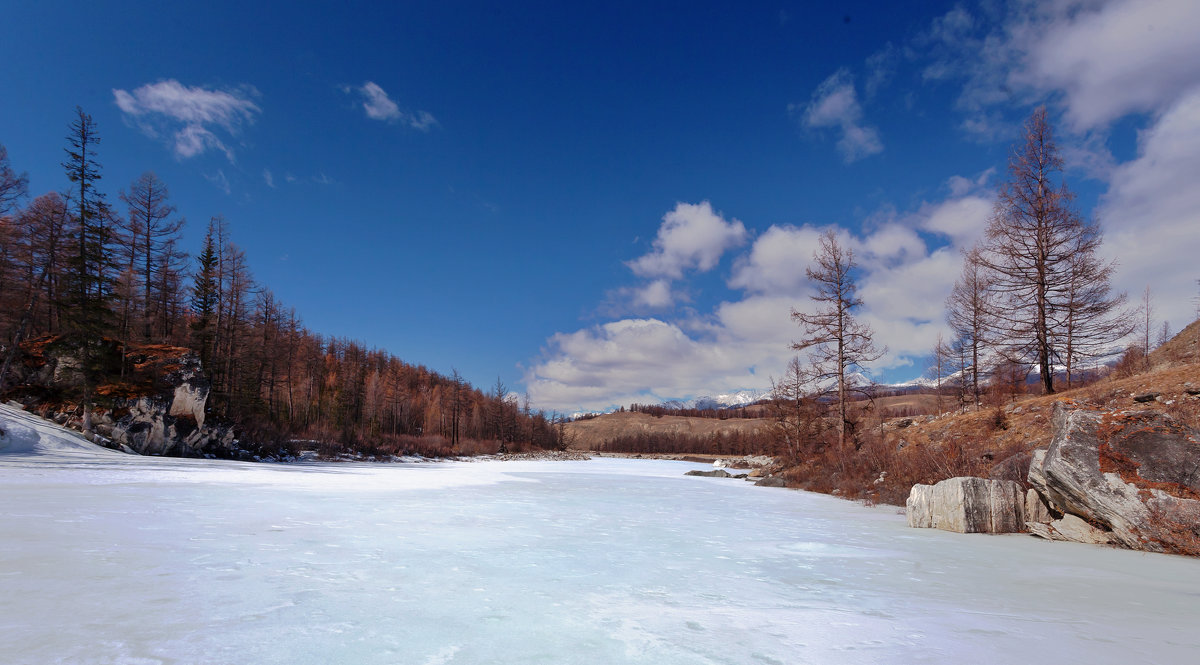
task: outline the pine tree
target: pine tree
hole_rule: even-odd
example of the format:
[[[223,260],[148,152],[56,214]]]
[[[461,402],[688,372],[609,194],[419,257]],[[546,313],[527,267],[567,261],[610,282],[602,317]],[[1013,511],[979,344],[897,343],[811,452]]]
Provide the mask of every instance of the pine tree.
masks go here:
[[[191,292],[191,309],[193,316],[191,330],[193,343],[199,353],[203,367],[208,368],[212,360],[219,289],[217,267],[218,260],[215,243],[213,226],[211,224],[205,236],[202,252],[196,257],[197,266]]]
[[[987,342],[989,329],[993,326],[994,318],[991,312],[991,284],[988,272],[981,262],[980,250],[975,248],[965,254],[963,269],[946,302],[947,321],[954,335],[954,343],[965,349],[969,356],[969,365],[960,369],[964,374],[959,377],[962,385],[971,395],[974,405],[979,407],[982,389],[982,378],[987,378],[980,361]]]
[[[74,210],[69,235],[74,246],[67,260],[66,285],[61,295],[65,300],[64,311],[68,333],[92,340],[110,332],[112,327],[112,313],[110,308],[112,257],[112,214],[103,196],[96,188],[96,182],[101,179],[100,166],[96,160],[96,146],[101,141],[91,117],[77,106],[77,116],[71,125],[71,132],[68,137],[67,160],[62,163],[68,178],[77,188],[74,194]]]

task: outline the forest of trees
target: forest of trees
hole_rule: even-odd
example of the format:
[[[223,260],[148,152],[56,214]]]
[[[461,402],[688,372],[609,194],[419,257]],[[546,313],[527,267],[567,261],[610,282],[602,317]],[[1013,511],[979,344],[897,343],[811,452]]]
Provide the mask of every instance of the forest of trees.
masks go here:
[[[447,453],[564,447],[563,418],[534,411],[500,382],[486,392],[468,385],[456,370],[448,377],[352,340],[324,337],[305,328],[295,310],[280,303],[268,287],[254,280],[246,254],[234,243],[229,222],[217,215],[208,222],[201,248],[192,258],[183,247],[184,220],[171,204],[168,187],[152,173],[145,173],[117,194],[122,206],[114,205],[101,187],[100,136],[92,118],[79,108],[70,127],[63,164],[67,189],[29,199],[28,178],[11,167],[5,149],[0,144],[0,337],[6,369],[21,341],[51,335],[76,339],[85,351],[101,339],[114,340],[123,349],[159,345],[191,348],[199,355],[213,386],[207,407],[220,419],[240,425],[249,437],[275,442],[299,438],[316,439],[337,450],[429,450]],[[94,386],[83,385],[83,399],[89,399]],[[0,372],[0,391],[7,378]]]

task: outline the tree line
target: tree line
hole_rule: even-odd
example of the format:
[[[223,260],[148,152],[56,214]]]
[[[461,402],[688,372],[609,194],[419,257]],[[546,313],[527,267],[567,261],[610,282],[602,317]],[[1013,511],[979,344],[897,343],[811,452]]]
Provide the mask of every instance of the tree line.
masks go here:
[[[200,250],[193,257],[183,248],[184,219],[172,204],[168,187],[153,173],[144,174],[119,193],[115,205],[101,188],[100,136],[92,117],[77,107],[68,135],[63,167],[68,185],[63,192],[49,192],[29,200],[27,176],[14,170],[0,144],[0,333],[5,359],[0,385],[4,389],[10,363],[23,341],[48,334],[73,339],[81,349],[85,366],[103,343],[117,343],[123,352],[148,345],[183,347],[196,351],[213,386],[208,405],[215,416],[241,425],[250,436],[275,441],[303,438],[319,439],[339,450],[377,449],[382,441],[393,451],[489,452],[526,447],[563,448],[563,417],[534,410],[499,382],[488,392],[469,385],[456,370],[449,377],[352,340],[322,336],[305,328],[299,315],[254,278],[244,251],[233,240],[229,222],[217,215],[208,222]],[[81,389],[84,405],[94,398],[99,383],[121,379],[86,371]]]

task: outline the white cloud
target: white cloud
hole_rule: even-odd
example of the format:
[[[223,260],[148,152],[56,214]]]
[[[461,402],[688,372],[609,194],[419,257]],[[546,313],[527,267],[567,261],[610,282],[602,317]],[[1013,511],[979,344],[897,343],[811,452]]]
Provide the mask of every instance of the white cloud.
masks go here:
[[[775,225],[758,235],[750,248],[737,259],[727,286],[742,292],[740,297],[720,303],[706,314],[684,313],[688,318],[674,320],[629,318],[549,338],[542,361],[534,363],[524,380],[538,406],[563,410],[596,409],[633,402],[655,401],[738,390],[767,388],[772,374],[778,375],[794,353],[789,345],[803,334],[790,317],[791,310],[813,311],[806,271],[826,227]],[[908,214],[888,210],[871,218],[872,230],[860,236],[839,230],[844,245],[853,249],[859,267],[858,286],[864,305],[859,315],[876,329],[878,343],[890,352],[872,367],[876,370],[908,366],[931,349],[939,332],[943,330],[944,303],[961,268],[960,250],[970,245],[983,229],[993,205],[982,193],[991,171],[970,178],[956,177],[947,182],[952,197],[922,204]],[[663,277],[634,293],[634,300],[644,306],[670,302],[670,280]]]
[[[1200,81],[1200,4],[1192,0],[1119,0],[1108,2],[1063,2],[1047,5],[1013,29],[1013,42],[1023,54],[1022,67],[1012,70],[1012,82],[1042,90],[1061,90],[1065,94],[1066,116],[1076,129],[1085,130],[1103,126],[1131,112],[1154,112],[1175,102]]]
[[[737,346],[692,339],[676,324],[652,319],[623,319],[572,333],[559,333],[549,340],[549,359],[535,366],[526,377],[531,400],[543,408],[570,410],[580,407],[597,408],[634,402],[654,402],[692,393],[696,386],[713,385],[733,385],[747,374],[747,368],[740,366],[745,354],[736,352]]]
[[[808,226],[801,227],[775,225],[771,227],[757,238],[748,255],[739,260],[728,283],[730,287],[754,293],[776,294],[785,293],[795,293],[804,288],[807,280],[805,269],[814,252],[819,246],[819,239],[825,229]]]
[[[363,99],[362,106],[368,118],[386,122],[403,124],[419,131],[426,132],[439,123],[431,113],[422,110],[412,113],[402,110],[398,104],[390,98],[384,89],[374,82],[368,81],[356,88],[344,88],[348,92],[355,91],[360,94]]]
[[[671,306],[673,299],[669,280],[660,279],[651,282],[643,287],[634,290],[632,299],[635,305],[655,309]]]
[[[990,194],[986,196],[981,193],[952,198],[935,204],[923,204],[916,215],[920,218],[919,228],[948,237],[955,246],[963,248],[972,246],[984,233],[987,223],[994,211],[994,203]]]
[[[1114,168],[1109,189],[1098,208],[1097,216],[1106,233],[1104,250],[1120,262],[1115,279],[1117,287],[1136,298],[1148,284],[1154,294],[1156,318],[1171,321],[1174,331],[1195,319],[1196,280],[1200,277],[1196,254],[1200,244],[1200,190],[1196,183],[1196,174],[1200,173],[1200,89],[1193,89],[1188,95],[1166,110],[1154,124],[1139,135],[1138,157]]]
[[[263,175],[264,181],[268,187],[272,188],[276,188],[273,175],[269,169],[264,168]]]
[[[708,271],[715,267],[726,250],[743,245],[747,237],[747,232],[742,222],[735,219],[728,221],[714,211],[707,200],[698,204],[678,203],[675,208],[664,216],[651,252],[627,264],[634,273],[642,277],[680,279],[686,270]]]
[[[839,128],[842,134],[837,144],[845,162],[850,163],[884,150],[876,128],[865,126],[862,122],[862,109],[859,103],[852,78],[847,70],[843,69],[836,72],[818,86],[807,105],[803,106],[801,120],[805,126],[814,129]],[[800,105],[794,104],[788,108],[793,113],[801,112]]]
[[[368,81],[358,89],[365,99],[363,106],[368,117],[377,120],[391,121],[400,119],[402,115],[398,105],[390,99],[385,91],[375,83]]]
[[[223,152],[230,161],[234,161],[233,151],[218,136],[215,130],[221,130],[232,137],[238,135],[243,125],[251,123],[261,110],[251,99],[259,94],[249,85],[233,91],[211,90],[200,87],[188,87],[172,79],[142,86],[130,91],[113,89],[114,101],[127,118],[153,138],[169,133],[174,154],[180,159],[194,157],[212,149]]]
[[[870,56],[866,59],[867,76],[864,85],[864,93],[868,99],[872,97],[885,85],[890,81],[895,72],[897,62],[899,58],[899,50],[889,41],[883,48]]]
[[[1182,98],[1200,79],[1200,4],[1191,0],[1058,0],[1051,2],[1027,2],[1016,0],[1006,3],[981,3],[974,13],[960,5],[932,22],[931,26],[914,41],[912,54],[926,61],[922,76],[929,81],[963,80],[963,88],[956,104],[968,114],[962,127],[990,141],[1016,134],[1020,129],[998,111],[1048,102],[1060,104],[1070,129],[1078,133],[1100,130],[1128,113],[1157,113]],[[1082,155],[1093,172],[1108,165],[1091,159],[1099,155]]]

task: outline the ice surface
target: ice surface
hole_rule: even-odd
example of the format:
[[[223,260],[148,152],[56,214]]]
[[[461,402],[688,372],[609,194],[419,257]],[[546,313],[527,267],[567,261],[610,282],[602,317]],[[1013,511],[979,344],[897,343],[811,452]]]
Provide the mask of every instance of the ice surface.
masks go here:
[[[682,476],[699,465],[667,461],[489,462],[410,465],[307,464],[275,465],[137,457],[99,449],[4,406],[0,409],[0,663],[401,663],[455,665],[466,663],[864,663],[1193,662],[1200,648],[1200,561],[1009,536],[963,535],[907,528],[894,507],[870,508],[820,495],[751,486],[738,480]]]

